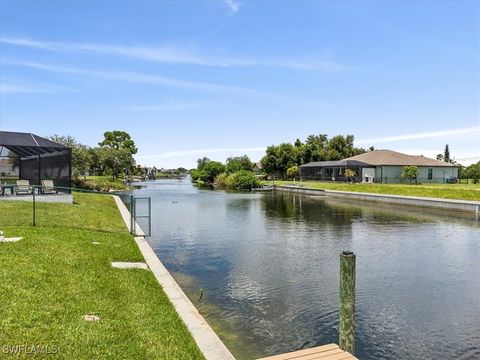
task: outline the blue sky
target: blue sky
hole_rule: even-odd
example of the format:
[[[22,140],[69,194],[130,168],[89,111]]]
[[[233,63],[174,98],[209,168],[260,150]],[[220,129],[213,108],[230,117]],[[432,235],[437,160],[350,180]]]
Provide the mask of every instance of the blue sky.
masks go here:
[[[451,154],[466,163],[480,160],[471,158],[480,156],[480,3],[475,1],[220,1],[107,1],[46,1],[0,0],[0,130],[34,132],[40,135],[68,134],[85,144],[96,145],[105,130],[128,130],[139,147],[137,163],[163,167],[194,167],[197,157],[206,156],[224,161],[230,155],[248,154],[254,161],[260,159],[267,145],[304,138],[310,134],[354,134],[357,146],[384,148],[429,156],[442,152],[446,143],[450,144]]]

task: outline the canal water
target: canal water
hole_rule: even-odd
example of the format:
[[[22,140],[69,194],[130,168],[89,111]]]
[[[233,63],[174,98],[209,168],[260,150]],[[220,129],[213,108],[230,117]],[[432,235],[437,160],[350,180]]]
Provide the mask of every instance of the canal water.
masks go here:
[[[338,341],[339,253],[344,250],[353,250],[357,256],[356,327],[356,355],[361,359],[480,359],[480,224],[473,215],[330,198],[265,192],[259,193],[234,193],[197,189],[187,179],[151,181],[134,193],[152,198],[153,223],[150,242],[160,259],[237,359],[251,359],[326,344]]]

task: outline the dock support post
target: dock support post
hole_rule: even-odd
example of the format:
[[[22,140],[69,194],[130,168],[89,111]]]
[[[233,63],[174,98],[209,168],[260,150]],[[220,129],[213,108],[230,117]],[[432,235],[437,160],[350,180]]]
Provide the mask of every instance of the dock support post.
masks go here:
[[[356,257],[354,253],[349,251],[345,251],[340,254],[340,311],[339,334],[339,347],[343,350],[353,354],[355,350],[355,288],[356,266]]]

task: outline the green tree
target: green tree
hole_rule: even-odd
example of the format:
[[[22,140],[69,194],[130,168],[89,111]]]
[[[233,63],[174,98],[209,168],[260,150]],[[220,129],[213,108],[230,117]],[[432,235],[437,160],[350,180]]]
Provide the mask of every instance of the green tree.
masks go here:
[[[90,169],[91,165],[91,161],[90,156],[89,147],[77,142],[75,138],[71,136],[63,136],[54,134],[48,138],[55,142],[71,148],[72,154],[72,175],[75,179],[81,176],[85,176]]]
[[[104,133],[104,140],[98,144],[101,147],[108,147],[113,148],[118,150],[121,149],[125,149],[132,155],[136,154],[138,150],[130,136],[127,132],[115,130],[116,131],[108,131]]]
[[[287,169],[295,165],[297,160],[297,148],[292,145],[293,144],[287,143],[283,143],[278,146],[278,152],[277,150],[278,158],[278,169],[285,178]]]
[[[444,154],[443,158],[444,162],[450,163],[451,161],[450,155],[449,146],[450,145],[446,144],[444,152]]]
[[[272,146],[268,146],[266,150],[266,154],[261,160],[262,167],[264,171],[268,174],[273,174],[277,171],[279,166],[278,155],[278,147],[274,145],[270,145]]]
[[[193,182],[199,181],[197,180],[201,177],[200,176],[202,170],[194,169],[192,170],[191,171],[191,178]]]
[[[226,172],[229,174],[242,170],[252,171],[253,165],[253,164],[247,155],[242,155],[244,156],[234,157],[229,157],[226,162]]]
[[[317,135],[309,135],[305,141],[305,145],[303,158],[304,164],[312,161],[320,161],[325,160],[324,155],[328,142],[328,136],[325,134],[321,134]]]
[[[200,170],[199,179],[200,180],[208,184],[213,184],[216,176],[225,171],[225,167],[221,162],[215,161],[210,161],[204,166],[202,170]]]
[[[105,174],[111,175],[114,179],[118,178],[121,174],[125,174],[129,171],[134,167],[134,161],[132,155],[128,149],[117,149],[109,147],[101,147],[97,149],[97,153],[102,172]]]
[[[100,157],[100,147],[95,147],[97,148],[89,148],[88,151],[89,155],[89,159],[90,171],[98,175],[104,175],[105,168],[105,164],[102,163]]]
[[[329,151],[329,160],[338,160],[360,154],[366,151],[363,149],[354,147],[354,135],[348,135],[345,136],[341,135],[336,135],[329,140],[327,147]]]
[[[354,135],[337,135],[328,140],[327,134],[321,134],[319,135],[309,135],[307,138],[303,148],[301,148],[302,153],[301,160],[297,163],[302,164],[313,161],[318,161],[337,160],[353,156],[365,152],[365,150],[361,148],[356,148],[353,143],[354,139]],[[372,146],[369,151],[373,150]]]
[[[209,158],[205,157],[204,157],[197,160],[197,168],[198,170],[202,170],[211,160]]]
[[[407,179],[412,183],[413,180],[416,180],[419,174],[419,171],[417,166],[405,166],[401,175],[401,177]]]
[[[474,179],[475,182],[478,182],[480,179],[480,161],[475,164],[471,164],[471,165],[464,168],[462,172],[462,178],[469,179]]]
[[[122,174],[133,173],[134,171],[135,162],[133,156],[138,150],[130,136],[127,132],[114,130],[116,131],[108,131],[104,133],[104,140],[99,143],[100,148],[96,151],[98,154],[97,158],[99,167],[105,172],[108,172],[114,178],[118,178]]]

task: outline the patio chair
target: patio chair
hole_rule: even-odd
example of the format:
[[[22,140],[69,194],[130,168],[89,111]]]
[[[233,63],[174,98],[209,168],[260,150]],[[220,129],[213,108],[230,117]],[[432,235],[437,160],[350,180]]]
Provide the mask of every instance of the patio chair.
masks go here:
[[[58,190],[56,189],[55,189],[53,180],[42,180],[42,190],[41,190],[43,194],[58,194]]]
[[[16,195],[27,194],[31,194],[31,188],[29,182],[29,180],[17,180],[16,183],[17,184],[15,190]]]

